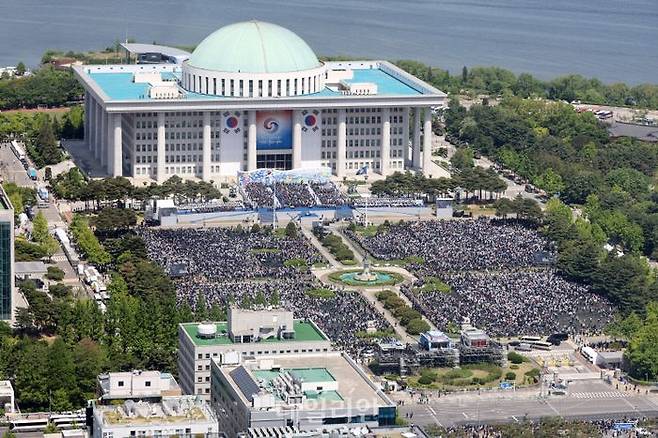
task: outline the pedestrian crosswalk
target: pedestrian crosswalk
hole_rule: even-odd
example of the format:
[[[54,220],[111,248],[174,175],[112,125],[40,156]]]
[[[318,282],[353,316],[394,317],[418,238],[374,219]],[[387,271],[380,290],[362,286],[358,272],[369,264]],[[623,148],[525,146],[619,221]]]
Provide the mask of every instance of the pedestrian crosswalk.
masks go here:
[[[585,399],[593,399],[616,398],[623,398],[628,396],[625,393],[616,391],[607,391],[603,392],[578,392],[570,393],[569,396],[574,398]]]

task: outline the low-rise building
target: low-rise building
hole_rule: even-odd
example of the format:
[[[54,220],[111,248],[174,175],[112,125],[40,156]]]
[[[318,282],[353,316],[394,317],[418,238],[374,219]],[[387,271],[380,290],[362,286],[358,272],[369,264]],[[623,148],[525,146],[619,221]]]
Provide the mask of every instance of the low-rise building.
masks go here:
[[[238,364],[242,358],[279,354],[304,354],[327,352],[331,350],[331,340],[311,321],[293,319],[292,312],[281,310],[270,310],[256,311],[230,308],[227,322],[184,323],[179,325],[179,345],[178,360],[179,380],[183,393],[202,395],[205,399],[210,399],[210,371],[211,359],[215,359],[221,364]]]
[[[217,438],[225,435],[219,432],[217,417],[206,401],[197,396],[181,396],[177,397],[164,397],[158,402],[151,402],[127,400],[118,405],[92,405],[92,411],[93,423],[90,428],[93,432],[93,438],[115,438],[156,437],[161,438],[172,437]]]
[[[131,400],[158,401],[167,396],[178,396],[182,395],[180,387],[173,376],[169,373],[165,373],[158,371],[148,371],[134,370],[130,372],[112,372],[99,375],[98,379],[99,399],[102,404],[108,404],[117,400]]]
[[[220,429],[230,436],[253,429],[280,428],[307,431],[363,426],[389,426],[395,423],[396,405],[375,385],[355,362],[343,353],[332,351],[324,353],[306,354],[288,354],[248,359],[236,364],[223,364],[217,360],[212,360],[212,395],[211,404],[218,414]]]

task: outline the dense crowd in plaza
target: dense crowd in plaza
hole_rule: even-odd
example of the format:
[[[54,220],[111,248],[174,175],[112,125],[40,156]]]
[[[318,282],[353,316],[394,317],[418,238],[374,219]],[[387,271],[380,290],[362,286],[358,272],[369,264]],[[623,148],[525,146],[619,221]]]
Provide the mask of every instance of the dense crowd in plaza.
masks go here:
[[[255,208],[263,207],[270,209],[277,199],[276,206],[279,208],[298,208],[320,206],[340,206],[346,204],[347,200],[333,182],[312,182],[308,183],[300,182],[277,182],[273,185],[254,181],[244,184],[243,188],[246,195],[245,202]]]
[[[258,182],[249,182],[243,186],[243,187],[248,199],[245,199],[245,203],[251,204],[252,207],[272,208],[274,200],[274,197],[272,187]]]
[[[522,425],[514,424],[510,426],[487,424],[468,424],[444,428],[430,435],[445,438],[506,438],[522,432],[516,428],[522,427],[524,432],[528,432],[530,436],[551,436],[551,434],[566,436],[582,436],[606,438],[632,438],[645,435],[641,435],[637,432],[636,427],[631,427],[627,430],[620,429],[616,426],[622,423],[637,424],[638,419],[621,419],[605,418],[607,419],[570,421],[564,420],[558,424],[531,421]],[[646,417],[642,421],[647,421]],[[588,435],[592,433],[596,435]]]
[[[322,261],[321,257],[305,238],[279,237],[263,231],[256,233],[225,228],[205,229],[151,229],[139,231],[145,242],[149,256],[171,274],[176,266],[181,263],[187,266],[188,276],[175,280],[179,305],[186,302],[194,309],[199,298],[203,296],[207,305],[220,304],[223,308],[230,303],[241,305],[258,304],[259,299],[264,299],[265,304],[272,303],[276,294],[281,305],[294,312],[295,318],[310,318],[340,347],[357,356],[367,343],[357,336],[357,332],[365,332],[369,324],[377,330],[391,329],[385,319],[358,293],[331,288],[334,293],[332,297],[322,298],[309,295],[308,291],[322,287],[313,276],[294,267],[285,267],[284,262],[291,259],[303,260],[307,266]]]
[[[441,279],[451,286],[451,294],[440,291],[421,291],[415,288],[422,286],[422,280],[416,283],[413,289],[407,288],[405,292],[437,327],[445,329],[449,323],[459,324],[462,317],[468,317],[475,326],[485,329],[491,335],[498,336],[521,335],[546,335],[558,332],[565,332],[573,334],[585,334],[598,333],[612,319],[613,308],[608,301],[590,292],[587,287],[567,281],[550,269],[535,270],[514,270],[502,272],[465,272],[444,274]]]
[[[202,229],[150,229],[139,231],[145,242],[149,257],[163,267],[168,274],[172,274],[174,266],[183,265],[189,274],[215,280],[262,278],[283,278],[297,273],[296,268],[283,265],[288,260],[301,260],[308,266],[324,261],[321,256],[304,237],[289,238],[281,238],[271,233],[262,232],[256,233],[225,228],[204,228]]]
[[[242,281],[220,282],[194,278],[176,280],[179,304],[187,301],[193,309],[199,296],[203,295],[208,305],[218,303],[222,305],[233,303],[240,305],[257,303],[259,295],[267,303],[271,303],[275,294],[279,297],[280,303],[284,308],[293,311],[295,318],[313,320],[335,344],[357,358],[368,343],[356,335],[360,332],[365,332],[369,324],[378,330],[390,329],[389,323],[358,293],[331,288],[335,294],[332,298],[321,298],[312,296],[308,292],[320,286],[311,276],[301,275],[300,276],[283,278],[272,281]]]
[[[340,206],[346,204],[346,199],[345,197],[336,186],[334,183],[330,182],[321,183],[319,182],[311,182],[311,187],[319,200],[321,205],[326,206]]]
[[[425,275],[433,275],[440,272],[525,267],[533,265],[537,254],[551,249],[549,243],[535,231],[518,224],[495,220],[446,220],[414,222],[391,226],[388,230],[371,237],[365,237],[355,232],[348,231],[354,239],[370,252],[373,257],[386,260],[403,259],[412,256],[421,257],[424,262],[413,269]]]
[[[472,220],[428,221],[392,225],[386,229],[381,228],[375,236],[365,237],[354,230],[347,232],[376,258],[386,260],[412,258],[409,267],[420,280],[414,285],[404,289],[409,297],[438,328],[445,329],[449,323],[459,324],[464,317],[469,317],[473,324],[497,336],[525,334],[547,335],[554,332],[585,333],[598,333],[612,317],[613,308],[608,301],[594,294],[586,287],[566,280],[544,264],[547,259],[552,260],[555,254],[551,244],[535,230],[515,221],[478,219]],[[438,277],[452,288],[450,293],[429,286],[421,289],[426,276]]]
[[[298,183],[276,183],[276,196],[281,207],[285,208],[304,207],[311,207],[317,205],[317,201],[309,189],[308,184]]]

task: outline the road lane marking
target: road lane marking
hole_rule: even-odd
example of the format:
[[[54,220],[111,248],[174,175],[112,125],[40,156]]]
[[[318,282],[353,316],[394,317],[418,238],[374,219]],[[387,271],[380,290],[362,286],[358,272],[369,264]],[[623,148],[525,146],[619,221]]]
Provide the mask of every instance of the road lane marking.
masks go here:
[[[469,418],[467,414],[464,412],[462,412],[462,414],[467,420]]]
[[[443,428],[444,427],[442,423],[438,419],[436,411],[430,406],[427,406],[427,407],[431,414],[434,419],[439,426]]]

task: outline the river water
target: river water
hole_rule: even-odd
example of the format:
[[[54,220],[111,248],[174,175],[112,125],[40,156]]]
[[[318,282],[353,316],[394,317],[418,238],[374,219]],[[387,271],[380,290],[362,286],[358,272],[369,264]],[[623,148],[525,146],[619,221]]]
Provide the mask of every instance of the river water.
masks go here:
[[[658,0],[147,0],[0,0],[0,66],[14,65],[21,60],[32,66],[36,65],[45,49],[85,50],[101,48],[127,36],[145,42],[194,45],[215,29],[232,22],[253,19],[270,21],[289,28],[305,39],[318,54],[360,56],[365,58],[414,59],[459,73],[463,65],[496,65],[518,72],[529,72],[544,79],[567,73],[578,73],[599,78],[606,82],[622,81],[632,84],[645,82],[658,83]]]

